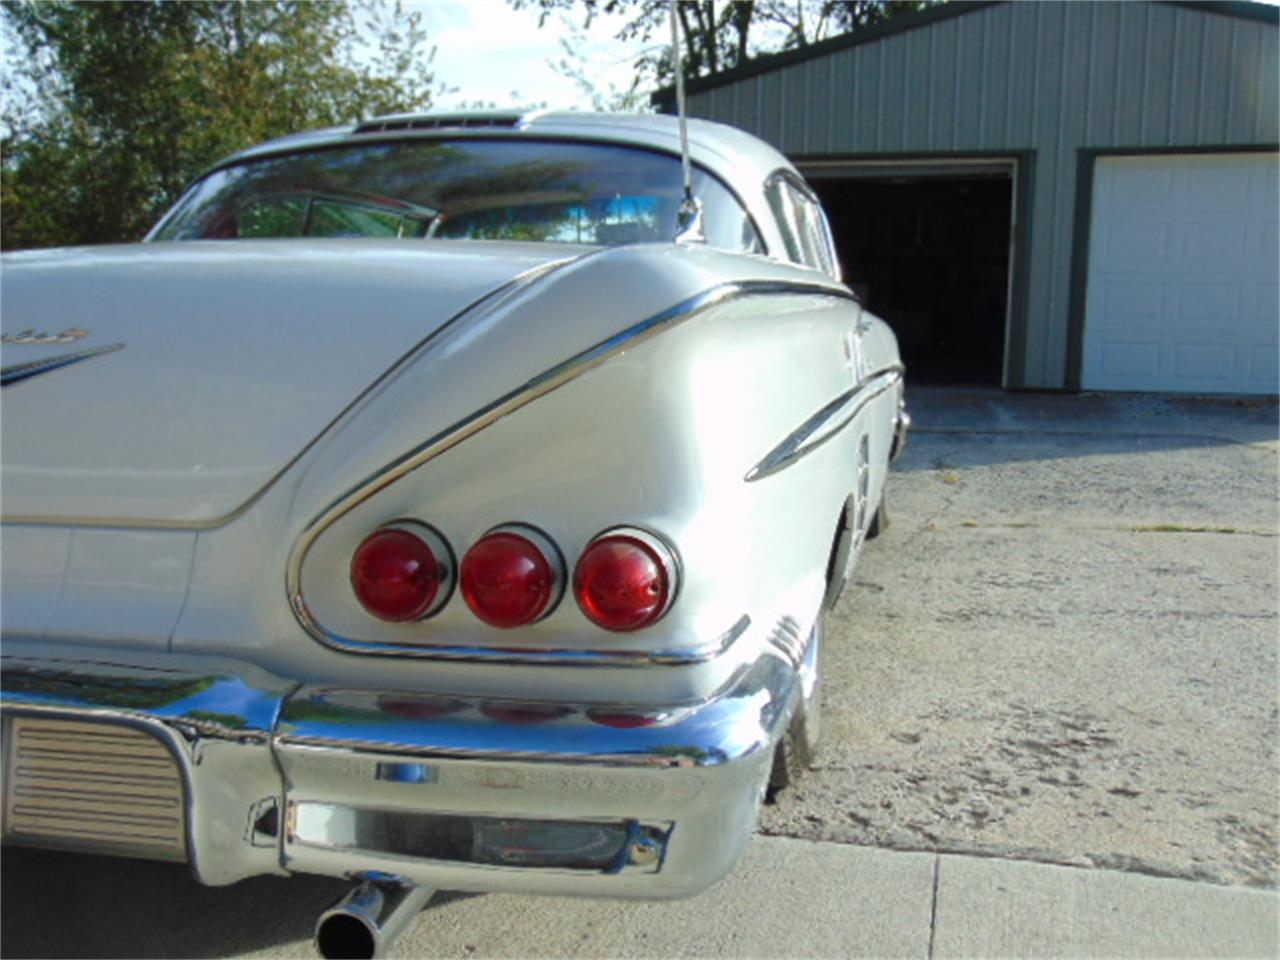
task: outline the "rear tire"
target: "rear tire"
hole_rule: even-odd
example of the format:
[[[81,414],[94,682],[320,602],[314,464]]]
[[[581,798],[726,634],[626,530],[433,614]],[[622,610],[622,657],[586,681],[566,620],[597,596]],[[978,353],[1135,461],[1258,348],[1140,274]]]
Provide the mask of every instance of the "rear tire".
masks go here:
[[[821,736],[821,664],[822,632],[820,619],[812,633],[806,662],[812,664],[810,690],[803,697],[783,737],[776,747],[765,797],[766,803],[774,803],[779,792],[793,785],[816,762]]]
[[[873,539],[877,537],[885,530],[889,527],[889,518],[885,501],[885,494],[882,493],[881,500],[868,526],[866,534],[866,539]]]
[[[846,569],[849,563],[849,555],[854,543],[855,533],[853,528],[855,511],[853,498],[851,496],[846,502],[838,519],[826,570],[826,579],[827,587],[822,604],[822,612],[828,611],[833,608],[841,595],[846,584]]]

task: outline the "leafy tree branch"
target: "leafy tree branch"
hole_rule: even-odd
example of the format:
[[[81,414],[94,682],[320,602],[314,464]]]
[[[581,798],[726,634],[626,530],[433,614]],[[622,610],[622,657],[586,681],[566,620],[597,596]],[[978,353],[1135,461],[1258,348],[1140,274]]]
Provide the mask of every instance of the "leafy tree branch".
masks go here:
[[[799,48],[940,2],[936,0],[716,0],[678,0],[675,10],[681,26],[683,67],[688,77],[708,76],[731,69],[758,55]],[[538,10],[541,25],[554,16],[568,21],[579,20],[584,33],[603,15],[622,24],[614,30],[614,39],[642,49],[636,59],[636,82],[625,97],[603,95],[596,98],[620,106],[638,99],[637,92],[643,88],[653,89],[673,81],[673,67],[669,39],[669,0],[507,0],[514,8]],[[573,60],[571,48],[558,69],[577,80],[567,65]],[[598,93],[584,76],[578,83],[590,94]]]
[[[389,111],[426,109],[437,87],[430,66],[433,53],[417,14],[374,0],[265,0],[258,2],[223,0],[91,2],[2,0],[0,13],[5,45],[0,116],[0,240],[5,248],[138,240],[194,176],[226,154],[273,137]]]

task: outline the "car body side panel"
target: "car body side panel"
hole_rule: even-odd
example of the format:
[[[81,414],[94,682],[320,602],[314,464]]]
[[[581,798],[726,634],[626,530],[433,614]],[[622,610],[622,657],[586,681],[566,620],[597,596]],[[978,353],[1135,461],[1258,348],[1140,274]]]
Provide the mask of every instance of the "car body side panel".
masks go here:
[[[589,684],[598,699],[640,703],[662,691],[676,699],[698,699],[722,682],[783,617],[811,620],[824,590],[825,560],[841,507],[855,486],[857,443],[863,432],[887,446],[893,419],[874,403],[827,444],[774,477],[748,484],[746,474],[762,455],[833,397],[850,390],[856,379],[840,344],[862,315],[851,301],[819,293],[743,296],[640,344],[487,428],[356,506],[320,535],[306,559],[302,588],[323,628],[339,639],[506,651],[671,651],[702,647],[727,635],[746,614],[755,627],[735,654],[685,668],[594,670]],[[590,537],[617,523],[646,526],[673,540],[683,559],[684,581],[678,602],[662,622],[634,636],[611,635],[588,625],[568,596],[547,619],[521,632],[500,631],[477,622],[456,595],[440,614],[420,624],[399,627],[373,621],[356,605],[348,584],[348,561],[360,539],[380,524],[412,516],[437,526],[459,554],[493,525],[515,521],[534,524],[553,538],[571,564]],[[268,555],[267,571],[283,556],[280,542],[270,542],[280,504],[266,501],[230,529],[203,533],[191,596],[174,649],[211,650],[230,644],[304,679],[340,675],[417,689],[518,691],[535,682],[541,696],[582,698],[583,671],[457,661],[428,662],[334,652],[284,618],[278,578],[257,586],[258,603],[229,616],[227,598],[252,589],[257,574],[236,561],[258,548]],[[753,563],[763,543],[782,546],[768,564]],[[784,386],[778,370],[806,369],[798,385]],[[233,542],[259,540],[256,549]]]

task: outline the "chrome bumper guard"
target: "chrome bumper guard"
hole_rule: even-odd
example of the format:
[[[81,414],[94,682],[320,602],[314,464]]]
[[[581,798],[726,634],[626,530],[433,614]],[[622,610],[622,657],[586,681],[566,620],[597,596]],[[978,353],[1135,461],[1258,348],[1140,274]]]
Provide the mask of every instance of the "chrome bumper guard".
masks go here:
[[[13,732],[36,719],[47,735],[63,726],[63,752],[87,731],[112,736],[129,730],[168,750],[185,809],[185,852],[166,848],[163,859],[186,859],[198,880],[215,886],[259,874],[311,873],[339,877],[383,876],[438,889],[666,898],[694,894],[729,872],[751,836],[777,741],[802,697],[803,667],[771,650],[739,673],[727,689],[703,703],[642,711],[358,691],[294,684],[240,661],[172,656],[162,669],[126,662],[119,649],[76,661],[17,655],[9,643],[0,667],[6,841],[77,850],[99,849],[79,838],[86,828],[112,834],[109,853],[155,858],[155,843],[134,829],[120,831],[113,812],[91,801],[50,813],[39,796],[23,797],[23,810],[40,816],[14,821],[15,772],[30,765]],[[117,791],[114,780],[129,774],[127,757],[116,770],[95,771],[105,796]],[[61,816],[58,829],[24,826],[49,822]]]

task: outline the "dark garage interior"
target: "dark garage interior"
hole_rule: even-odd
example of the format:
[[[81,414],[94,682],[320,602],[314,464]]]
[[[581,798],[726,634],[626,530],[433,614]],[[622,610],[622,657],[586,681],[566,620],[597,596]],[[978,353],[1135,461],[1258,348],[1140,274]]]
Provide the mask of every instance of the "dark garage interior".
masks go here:
[[[1002,385],[1009,276],[1012,181],[1007,173],[978,176],[865,177],[829,178],[811,174],[809,179],[827,211],[846,282],[855,289],[868,309],[889,322],[897,334],[904,361],[914,383]]]

